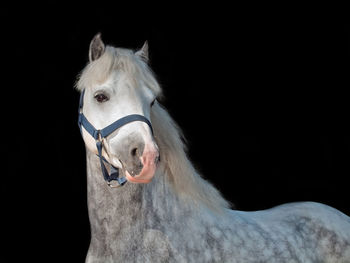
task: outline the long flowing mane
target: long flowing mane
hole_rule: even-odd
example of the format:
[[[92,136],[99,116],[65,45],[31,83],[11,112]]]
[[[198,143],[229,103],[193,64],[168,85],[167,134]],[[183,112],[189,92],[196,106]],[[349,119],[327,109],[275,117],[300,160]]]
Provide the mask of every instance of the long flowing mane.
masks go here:
[[[203,203],[215,210],[220,210],[224,208],[229,208],[229,204],[212,185],[201,177],[194,168],[187,156],[186,151],[186,147],[183,135],[180,129],[167,112],[159,103],[152,111],[151,120],[154,125],[156,141],[160,149],[162,161],[164,160],[166,165],[166,174],[169,178],[169,182],[173,184],[175,190],[178,194],[188,196],[192,201]]]
[[[168,113],[158,102],[152,107],[151,116],[151,120],[154,130],[155,139],[160,149],[161,161],[165,166],[165,175],[172,186],[176,194],[181,196],[198,204],[203,204],[216,211],[221,211],[231,206],[212,185],[201,177],[194,168],[187,156],[184,137],[181,130]],[[145,61],[135,55],[131,50],[107,46],[104,54],[98,59],[88,64],[82,72],[76,86],[79,91],[88,88],[97,83],[100,84],[107,80],[110,75],[116,70],[124,71],[137,87],[141,81],[147,85],[158,97],[161,95],[161,89],[153,73]]]

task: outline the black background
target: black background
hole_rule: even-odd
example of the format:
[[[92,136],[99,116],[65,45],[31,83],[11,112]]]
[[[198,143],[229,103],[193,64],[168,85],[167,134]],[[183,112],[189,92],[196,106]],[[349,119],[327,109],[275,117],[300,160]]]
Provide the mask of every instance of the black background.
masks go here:
[[[67,262],[83,262],[89,242],[89,226],[86,201],[85,152],[76,122],[79,94],[73,88],[77,75],[87,63],[89,41],[99,31],[106,44],[135,49],[139,49],[147,38],[150,48],[150,64],[163,88],[164,96],[162,102],[182,128],[188,141],[189,156],[198,170],[209,180],[240,210],[258,210],[289,202],[310,200],[328,204],[350,215],[349,176],[350,138],[348,129],[349,109],[349,71],[350,53],[349,42],[350,24],[341,7],[333,8],[326,6],[268,6],[264,5],[238,6],[203,5],[190,7],[184,4],[169,4],[156,7],[135,5],[129,6],[101,4],[74,6],[54,3],[50,5],[3,7],[1,11],[3,72],[2,99],[2,133],[4,169],[1,182],[2,226],[2,239],[5,249],[0,258],[4,262],[16,262],[23,258]]]

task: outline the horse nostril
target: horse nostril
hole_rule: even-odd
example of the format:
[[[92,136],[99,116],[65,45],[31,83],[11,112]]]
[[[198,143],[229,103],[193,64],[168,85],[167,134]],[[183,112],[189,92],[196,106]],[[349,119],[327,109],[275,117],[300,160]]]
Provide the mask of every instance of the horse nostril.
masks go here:
[[[137,148],[133,148],[131,151],[131,155],[132,157],[136,157],[138,154],[138,149]]]

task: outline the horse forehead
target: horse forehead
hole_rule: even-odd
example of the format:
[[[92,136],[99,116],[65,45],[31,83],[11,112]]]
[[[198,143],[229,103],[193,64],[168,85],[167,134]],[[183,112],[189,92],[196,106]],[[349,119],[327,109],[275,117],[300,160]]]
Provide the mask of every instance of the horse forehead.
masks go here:
[[[126,76],[125,76],[120,79],[116,80],[117,84],[115,83],[112,87],[113,91],[115,94],[123,96],[123,100],[128,99],[135,103],[139,102],[143,103],[144,102],[148,100],[146,99],[151,99],[155,96],[154,92],[150,89],[145,81],[141,79],[132,79]]]
[[[141,87],[144,86],[144,82],[142,79],[138,79],[134,76],[126,72],[120,71],[115,71],[117,72],[113,72],[105,82],[99,85],[102,88],[106,88],[113,89],[114,93],[120,92],[129,92],[135,90],[140,90]]]

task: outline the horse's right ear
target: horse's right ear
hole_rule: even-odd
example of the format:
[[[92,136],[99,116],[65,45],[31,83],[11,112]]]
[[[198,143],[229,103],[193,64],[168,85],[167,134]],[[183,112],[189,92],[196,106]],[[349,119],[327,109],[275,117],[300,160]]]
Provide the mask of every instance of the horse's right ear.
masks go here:
[[[101,33],[99,33],[95,35],[90,44],[89,53],[89,58],[90,62],[91,62],[97,59],[102,56],[105,50],[105,46],[101,38]]]

